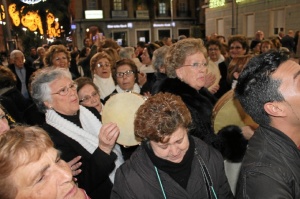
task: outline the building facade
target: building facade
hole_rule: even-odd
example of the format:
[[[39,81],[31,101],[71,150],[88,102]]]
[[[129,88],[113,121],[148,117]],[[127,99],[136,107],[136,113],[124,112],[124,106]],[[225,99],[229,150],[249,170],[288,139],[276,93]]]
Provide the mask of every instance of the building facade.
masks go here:
[[[96,29],[107,37],[116,40],[121,46],[135,46],[138,41],[152,42],[160,40],[164,37],[170,37],[175,39],[180,35],[199,37],[203,36],[204,32],[204,10],[202,7],[204,4],[204,0],[109,0],[73,0],[71,3],[71,10],[73,10],[72,24],[73,36],[73,43],[80,48],[83,46],[83,40],[85,37],[89,37],[93,38]]]
[[[213,33],[225,36],[227,39],[229,35],[240,34],[247,36],[249,38],[253,38],[256,31],[261,29],[264,33],[266,38],[276,35],[281,31],[283,31],[287,34],[288,30],[294,30],[294,32],[300,29],[300,1],[298,0],[210,0],[201,8],[204,8],[206,17],[205,27],[207,36]]]

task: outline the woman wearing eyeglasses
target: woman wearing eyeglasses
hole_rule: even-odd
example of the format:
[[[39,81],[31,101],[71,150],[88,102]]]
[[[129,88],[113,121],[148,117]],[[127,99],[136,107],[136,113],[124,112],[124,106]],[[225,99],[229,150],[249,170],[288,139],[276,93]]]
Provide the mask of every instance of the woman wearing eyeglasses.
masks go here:
[[[215,134],[211,124],[212,113],[213,107],[216,102],[215,97],[204,87],[205,83],[205,76],[207,72],[207,52],[205,46],[197,39],[189,38],[177,42],[177,43],[170,47],[166,55],[165,59],[167,79],[163,81],[159,88],[159,92],[167,92],[181,96],[182,100],[186,105],[191,113],[193,123],[195,128],[190,131],[190,134],[199,138],[206,142],[208,144],[213,146],[220,151],[223,155],[229,151],[231,153],[228,155],[232,161],[240,160],[243,156],[246,148],[243,144],[239,144],[227,142],[227,140]],[[242,139],[241,129],[236,126],[231,126],[222,130],[229,132],[231,139]]]
[[[100,53],[97,53],[91,58],[90,63],[90,68],[92,73],[93,81],[97,86],[99,89],[100,94],[101,92],[101,99],[104,100],[104,98],[110,95],[115,89],[115,83],[112,77],[111,71],[111,67],[113,63],[112,59],[107,53],[103,52],[98,52]]]
[[[81,78],[77,78],[75,81],[78,87],[77,86],[77,91],[80,105],[82,105],[88,107],[93,107],[101,114],[102,109],[103,107],[102,103],[100,99],[100,95],[98,87],[94,84],[90,78],[84,77],[79,77]]]
[[[116,63],[112,70],[112,72],[113,78],[116,84],[116,88],[114,92],[112,93],[119,93],[128,92],[128,91],[140,94],[141,90],[138,84],[138,71],[137,67],[133,61],[129,59],[123,59],[116,62]]]
[[[77,156],[81,156],[82,165],[81,167],[82,173],[77,176],[79,187],[83,188],[91,198],[109,198],[114,178],[115,170],[123,161],[122,155],[119,146],[115,144],[117,138],[119,134],[119,129],[116,124],[112,123],[102,125],[99,119],[100,117],[99,112],[93,108],[89,108],[79,105],[79,99],[77,93],[77,85],[72,81],[71,74],[66,69],[58,68],[45,68],[38,73],[31,84],[32,92],[32,96],[40,111],[44,112],[46,116],[46,124],[42,127],[48,132],[54,143],[56,148],[62,152],[62,159],[68,161]]]

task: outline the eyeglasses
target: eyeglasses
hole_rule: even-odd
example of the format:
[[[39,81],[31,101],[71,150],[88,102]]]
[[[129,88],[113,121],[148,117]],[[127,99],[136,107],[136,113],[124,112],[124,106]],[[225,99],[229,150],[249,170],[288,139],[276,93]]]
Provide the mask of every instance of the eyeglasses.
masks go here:
[[[83,97],[83,98],[79,100],[79,103],[86,102],[88,102],[93,98],[99,95],[97,91],[94,91],[94,93],[93,91],[91,95],[87,95]]]
[[[129,71],[121,72],[117,72],[116,75],[117,78],[123,78],[125,74],[126,77],[132,76],[131,75],[135,73],[131,70],[127,70]]]
[[[99,68],[103,68],[105,66],[106,67],[110,67],[111,64],[109,63],[98,63],[97,66]]]
[[[73,82],[74,83],[72,83],[68,86],[64,87],[57,92],[56,93],[52,93],[52,95],[57,94],[62,95],[60,96],[64,96],[68,95],[70,89],[74,91],[76,90],[78,86],[77,84]]]
[[[236,49],[237,50],[242,49],[242,47],[240,46],[232,46],[231,45],[230,50]]]
[[[216,48],[208,48],[209,51],[218,51],[220,49]]]
[[[196,62],[195,63],[188,65],[183,65],[186,66],[191,66],[196,69],[196,68],[201,67],[203,68],[207,68],[208,64],[206,62],[202,63]]]

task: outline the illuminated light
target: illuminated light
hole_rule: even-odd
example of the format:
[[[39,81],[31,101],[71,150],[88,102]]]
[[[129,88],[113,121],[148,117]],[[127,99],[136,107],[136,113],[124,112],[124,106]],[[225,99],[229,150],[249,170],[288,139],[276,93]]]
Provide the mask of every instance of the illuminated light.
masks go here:
[[[236,3],[242,2],[246,0],[236,0]]]
[[[5,6],[1,5],[1,11],[0,20],[4,20],[5,18],[5,14],[4,7]]]
[[[41,2],[42,0],[19,0],[22,2],[26,4],[35,4]],[[45,1],[47,0],[43,0],[43,3]]]
[[[109,29],[116,28],[128,28],[128,24],[118,24],[116,25],[107,25],[108,30]]]
[[[30,11],[25,14],[27,15],[23,15],[21,19],[21,21],[22,25],[26,27],[31,31],[36,31],[38,29],[42,35],[43,33],[43,31],[41,18],[38,13],[39,12]]]
[[[89,32],[89,28],[88,29],[87,27],[86,32]]]
[[[175,26],[175,25],[174,21],[173,23],[169,23],[159,24],[154,23],[153,26],[154,27],[171,27],[172,25]]]
[[[103,11],[101,10],[86,10],[85,13],[85,19],[103,19]]]
[[[127,26],[128,28],[132,28],[133,26],[133,24],[132,23],[128,23]]]
[[[210,0],[209,5],[210,8],[214,8],[218,7],[226,5],[225,4],[225,0]]]

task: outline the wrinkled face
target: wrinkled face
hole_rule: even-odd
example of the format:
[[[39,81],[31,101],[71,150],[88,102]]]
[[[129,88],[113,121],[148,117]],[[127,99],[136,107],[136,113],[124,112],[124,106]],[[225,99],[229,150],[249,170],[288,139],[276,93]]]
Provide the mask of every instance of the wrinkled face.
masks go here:
[[[54,67],[65,68],[69,68],[69,61],[66,54],[63,52],[59,52],[54,54],[53,53],[52,62]]]
[[[263,43],[261,47],[261,48],[262,53],[269,52],[267,51],[271,50],[271,45],[267,43]]]
[[[79,102],[77,94],[76,87],[73,91],[74,87],[70,88],[73,84],[72,80],[66,77],[65,77],[54,80],[49,86],[51,91],[52,101],[53,102],[45,102],[45,104],[48,108],[52,108],[58,112],[65,115],[75,115],[79,109]],[[63,95],[59,94],[62,90],[67,91],[68,91],[66,95]]]
[[[288,122],[293,126],[296,128],[300,128],[300,106],[299,102],[300,98],[300,65],[294,61],[288,60],[280,65],[277,70],[276,70],[272,76],[273,79],[277,79],[281,80],[281,84],[278,89],[280,93],[281,93],[285,100],[286,101],[282,102],[285,106],[285,111],[287,112],[288,118]]]
[[[142,63],[146,65],[150,65],[151,63],[151,61],[147,48],[144,48],[143,52],[141,56],[142,60]]]
[[[212,61],[216,62],[220,58],[221,52],[218,46],[216,45],[210,45],[208,48],[208,55]]]
[[[24,57],[25,56],[21,53],[17,53],[14,58],[13,61],[14,65],[18,68],[20,69],[23,68],[25,60]]]
[[[67,163],[60,159],[59,154],[57,150],[53,148],[49,148],[48,150],[43,153],[39,160],[30,163],[19,167],[14,171],[11,177],[13,183],[17,189],[17,194],[16,199],[39,199],[43,198],[52,199],[84,199],[85,197],[83,191],[79,189],[75,184],[72,179],[72,174],[70,168]]]
[[[205,82],[205,76],[207,72],[207,62],[203,54],[204,53],[199,52],[192,55],[187,56],[183,65],[183,66],[175,70],[178,78],[180,79],[193,88],[197,90],[199,90],[204,86]]]
[[[237,41],[235,41],[230,45],[229,49],[229,53],[232,58],[234,58],[245,54],[246,53],[246,49],[244,49],[241,43]]]
[[[158,157],[175,163],[179,163],[181,162],[189,147],[189,142],[187,134],[187,130],[184,128],[178,128],[177,130],[172,133],[169,137],[165,138],[165,139],[169,138],[168,142],[158,142],[150,141],[150,144],[153,150],[154,154]]]
[[[4,111],[0,108],[0,135],[4,133],[8,130],[10,129],[7,119],[6,119]]]
[[[133,72],[132,74],[132,70],[130,66],[128,65],[123,65],[118,67],[116,72],[117,76],[117,83],[120,87],[121,89],[126,90],[133,90],[133,89],[135,82],[135,76]]]
[[[89,107],[93,107],[97,109],[99,113],[100,113],[102,109],[102,105],[100,101],[100,96],[98,92],[92,85],[88,84],[87,84],[81,88],[78,92],[78,95],[80,102],[81,105]]]
[[[111,65],[108,59],[106,58],[102,58],[96,62],[96,66],[94,70],[94,73],[100,77],[103,78],[109,78],[111,75]]]

